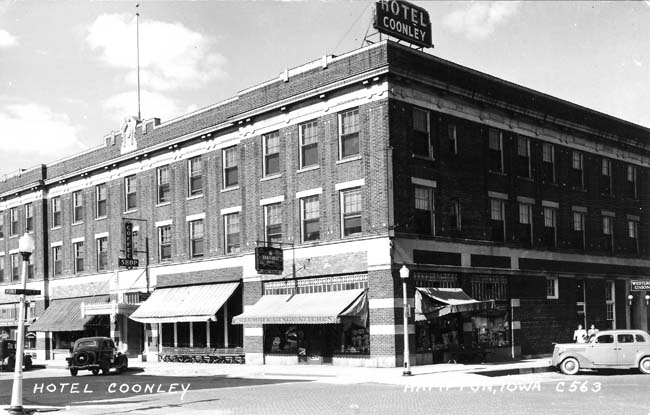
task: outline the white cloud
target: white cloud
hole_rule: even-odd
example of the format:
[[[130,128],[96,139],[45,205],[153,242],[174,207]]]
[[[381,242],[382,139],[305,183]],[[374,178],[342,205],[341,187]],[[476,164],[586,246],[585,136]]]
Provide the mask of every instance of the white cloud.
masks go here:
[[[0,29],[0,48],[5,48],[17,46],[18,44],[17,38],[4,29]]]
[[[196,109],[196,105],[188,106],[184,106],[180,101],[165,94],[144,90],[141,94],[142,119],[146,119],[154,117],[160,118],[163,121],[167,121],[193,111]],[[127,115],[137,115],[137,91],[119,93],[105,100],[101,105],[106,112],[107,116],[115,122],[116,130]]]
[[[0,97],[0,121],[3,136],[1,157],[3,170],[14,170],[20,167],[29,167],[42,163],[46,163],[82,151],[85,147],[78,139],[79,130],[65,113],[57,113],[45,106],[23,100]]]
[[[497,1],[495,2],[473,2],[460,9],[454,11],[445,17],[443,22],[446,27],[457,33],[461,33],[471,39],[484,39],[493,33],[496,29],[498,25],[504,23],[509,18],[515,15],[520,5],[519,1]]]
[[[140,48],[141,86],[156,91],[168,91],[181,88],[196,88],[224,75],[223,67],[227,59],[214,50],[215,40],[187,28],[181,24],[147,20],[141,21],[139,30],[140,36]],[[125,81],[127,85],[137,85],[136,62],[136,39],[135,18],[127,15],[106,14],[98,17],[89,28],[86,40],[91,49],[99,52],[101,60],[110,66],[127,70]]]

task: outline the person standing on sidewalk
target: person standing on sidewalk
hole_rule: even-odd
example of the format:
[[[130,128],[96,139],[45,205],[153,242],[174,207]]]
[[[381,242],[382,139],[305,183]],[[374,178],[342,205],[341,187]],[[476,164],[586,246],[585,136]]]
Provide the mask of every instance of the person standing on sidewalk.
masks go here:
[[[591,324],[590,328],[587,332],[588,341],[591,341],[592,338],[595,337],[595,336],[599,330],[596,328],[594,324]]]
[[[578,324],[578,328],[574,331],[573,340],[574,342],[579,343],[585,343],[587,337],[587,333],[586,331],[581,324]]]

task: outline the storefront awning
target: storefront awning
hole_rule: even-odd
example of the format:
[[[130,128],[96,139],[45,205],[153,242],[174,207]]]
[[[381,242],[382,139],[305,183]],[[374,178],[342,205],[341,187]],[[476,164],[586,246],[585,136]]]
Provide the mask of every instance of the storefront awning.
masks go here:
[[[244,313],[233,318],[233,324],[336,324],[341,323],[341,319],[348,317],[362,320],[364,326],[368,312],[367,294],[365,289],[350,290],[290,295],[265,295],[254,305],[247,308]]]
[[[89,297],[69,299],[53,300],[49,306],[39,318],[29,327],[28,331],[62,332],[63,331],[83,331],[97,318],[94,316],[86,316],[82,317],[82,312],[81,307],[83,303],[87,304],[92,303],[108,303],[109,299],[108,295]]]
[[[482,301],[478,301],[473,299],[460,288],[422,288],[418,287],[416,290],[415,300],[416,316],[417,321],[440,317],[451,314],[466,312],[476,312],[494,309],[495,305],[494,300]]]
[[[230,283],[161,288],[156,289],[152,294],[129,318],[142,323],[197,322],[201,321],[216,320],[216,315],[219,310],[239,286],[239,282]]]

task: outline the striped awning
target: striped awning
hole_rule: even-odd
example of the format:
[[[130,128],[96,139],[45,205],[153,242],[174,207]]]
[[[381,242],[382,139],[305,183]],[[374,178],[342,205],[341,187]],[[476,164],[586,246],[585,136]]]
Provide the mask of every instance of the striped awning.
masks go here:
[[[217,320],[216,314],[239,286],[239,282],[163,288],[156,289],[152,294],[129,318],[142,323],[159,323],[213,321]]]
[[[415,316],[417,321],[441,317],[449,314],[453,314],[465,312],[476,312],[494,309],[495,305],[494,300],[480,301],[473,299],[460,288],[424,288],[416,287],[415,303],[416,311]]]
[[[254,305],[246,308],[244,313],[233,318],[233,324],[334,324],[341,323],[342,318],[348,317],[362,320],[364,326],[368,311],[367,293],[365,289],[349,290],[291,295],[265,295]]]
[[[67,331],[83,331],[95,321],[99,317],[95,316],[82,316],[82,303],[88,304],[99,303],[109,303],[109,295],[101,295],[99,296],[68,299],[53,300],[44,312],[27,330],[32,331],[58,332]]]

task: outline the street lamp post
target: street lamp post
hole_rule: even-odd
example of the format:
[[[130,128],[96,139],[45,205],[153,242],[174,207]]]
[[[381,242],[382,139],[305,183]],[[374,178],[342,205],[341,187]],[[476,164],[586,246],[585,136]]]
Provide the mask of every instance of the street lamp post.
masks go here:
[[[35,248],[35,243],[33,238],[30,234],[26,233],[19,239],[19,251],[23,258],[21,282],[22,286],[22,291],[19,302],[19,315],[17,337],[17,343],[15,360],[14,375],[11,403],[8,413],[15,414],[23,414],[24,412],[22,404],[23,368],[24,343],[25,331],[24,323],[25,321],[25,293],[27,278],[27,270],[29,259]]]
[[[404,343],[404,365],[403,376],[411,376],[412,374],[410,368],[410,362],[409,339],[408,326],[409,306],[407,300],[407,279],[409,278],[410,270],[403,264],[399,271],[403,284],[403,321]]]

